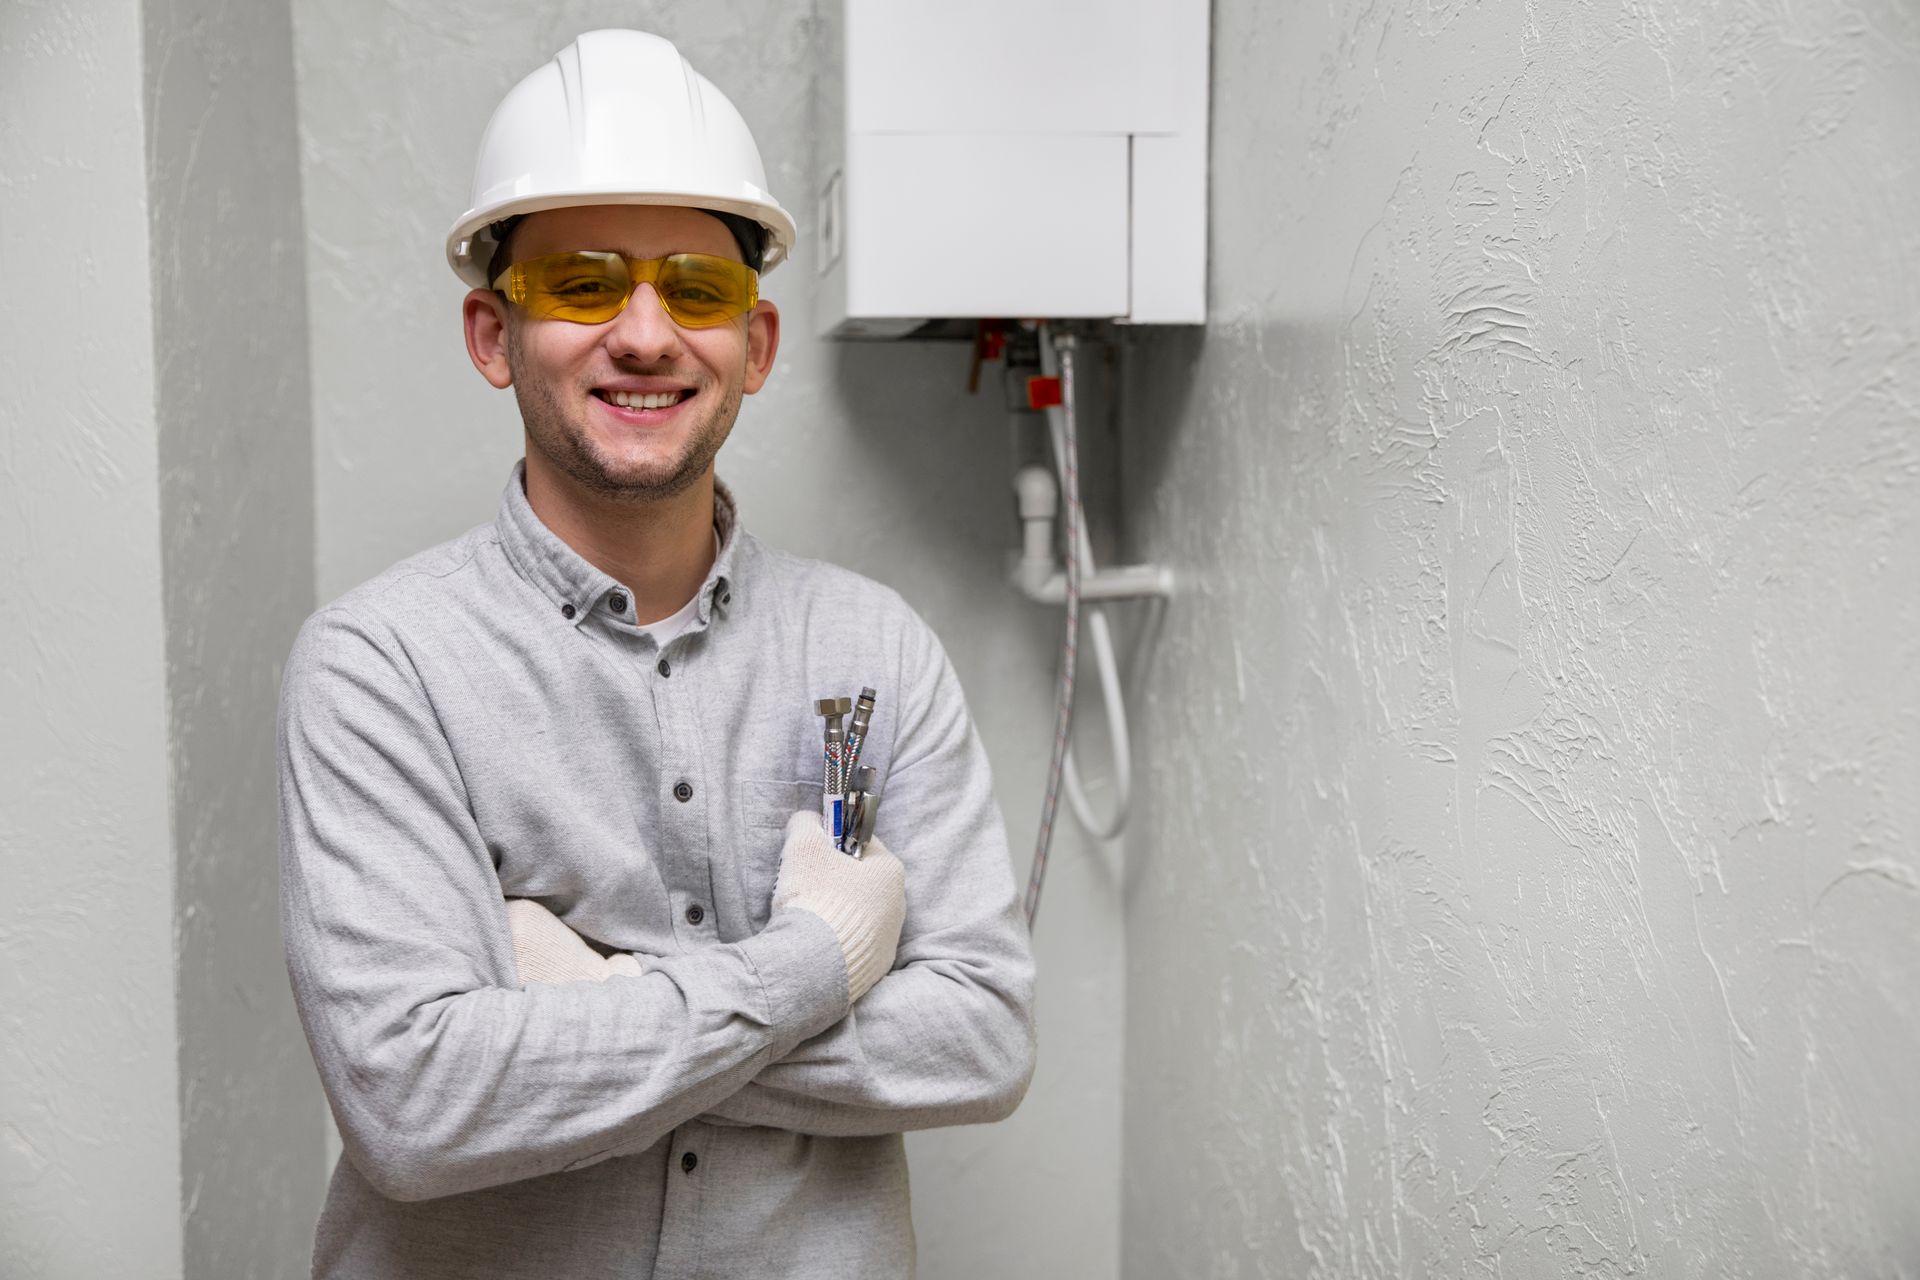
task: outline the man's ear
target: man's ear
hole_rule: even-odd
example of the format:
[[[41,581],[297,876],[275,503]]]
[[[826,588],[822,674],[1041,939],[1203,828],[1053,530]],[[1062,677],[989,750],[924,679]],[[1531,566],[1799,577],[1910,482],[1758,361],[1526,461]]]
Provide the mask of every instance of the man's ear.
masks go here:
[[[780,326],[778,309],[772,302],[760,301],[747,318],[747,330],[746,375],[743,388],[747,394],[754,394],[764,385],[771,371],[779,343]]]
[[[505,389],[513,383],[506,348],[507,302],[497,292],[476,288],[468,293],[463,302],[463,317],[466,345],[474,366],[494,388]]]

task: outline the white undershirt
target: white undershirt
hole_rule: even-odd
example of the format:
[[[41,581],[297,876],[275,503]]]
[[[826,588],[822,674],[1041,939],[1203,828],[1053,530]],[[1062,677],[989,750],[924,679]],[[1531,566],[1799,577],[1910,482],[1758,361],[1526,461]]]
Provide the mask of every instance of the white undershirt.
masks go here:
[[[639,631],[652,637],[659,649],[664,649],[691,625],[697,616],[697,608],[700,592],[696,591],[695,595],[669,617],[638,627]],[[717,529],[714,535],[714,548],[716,561],[720,552],[720,539]]]

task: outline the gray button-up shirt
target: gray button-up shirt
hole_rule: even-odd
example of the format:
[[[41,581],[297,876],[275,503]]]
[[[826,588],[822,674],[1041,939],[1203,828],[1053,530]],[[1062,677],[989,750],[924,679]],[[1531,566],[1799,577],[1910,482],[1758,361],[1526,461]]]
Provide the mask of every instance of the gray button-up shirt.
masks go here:
[[[302,629],[286,669],[280,712],[282,912],[294,997],[345,1145],[317,1231],[314,1274],[327,1277],[836,1277],[910,1274],[914,1255],[902,1130],[1003,1118],[1019,1101],[1033,1066],[1032,964],[986,760],[951,666],[930,630],[894,592],[844,570],[766,549],[740,529],[724,487],[715,500],[721,552],[699,595],[697,620],[661,652],[635,624],[625,590],[546,530],[528,505],[517,465],[497,520],[398,565],[316,613]],[[819,804],[822,747],[814,699],[855,694],[864,685],[880,693],[862,762],[877,766],[885,789],[876,833],[906,865],[907,911],[895,969],[850,1011],[843,962],[831,929],[806,911],[768,917],[786,817]],[[536,898],[600,949],[642,952],[646,974],[598,983],[519,986],[503,898]]]

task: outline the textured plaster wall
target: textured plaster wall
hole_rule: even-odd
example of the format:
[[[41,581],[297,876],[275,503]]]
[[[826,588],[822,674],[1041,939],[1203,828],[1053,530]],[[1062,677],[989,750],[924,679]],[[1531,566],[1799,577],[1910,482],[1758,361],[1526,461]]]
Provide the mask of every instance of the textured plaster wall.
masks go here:
[[[323,1118],[314,1106],[308,1054],[289,1001],[278,925],[274,727],[281,665],[314,594],[313,471],[308,389],[304,243],[301,231],[290,12],[283,0],[147,0],[143,9],[162,552],[173,798],[184,1274],[195,1277],[305,1276],[316,1201],[322,1190]]]
[[[0,282],[0,562],[0,920],[0,1276],[144,1280],[181,1275],[181,1179],[175,1048],[173,902],[152,319],[150,304],[139,7],[102,3],[9,3],[0,22]]]
[[[1126,482],[1136,547],[1189,575],[1154,663],[1144,719],[1153,820],[1129,846],[1124,1272],[1133,1276],[1911,1276],[1920,1271],[1920,1116],[1912,1091],[1920,1049],[1920,459],[1920,27],[1909,3],[1347,3],[1288,6],[1221,0],[1215,6],[1212,323],[1204,338],[1153,335],[1133,351]]]
[[[828,346],[811,333],[813,258],[812,21],[807,4],[566,2],[547,5],[297,0],[294,6],[310,295],[319,599],[329,599],[406,555],[490,518],[522,438],[511,395],[491,391],[471,369],[458,334],[461,287],[443,263],[443,235],[468,198],[473,153],[483,124],[505,89],[583,30],[621,24],[666,34],[736,102],[759,139],[773,189],[803,225],[797,258],[768,277],[765,291],[787,317],[778,365],[768,388],[748,401],[718,464],[756,534],[774,544],[835,560],[895,586],[928,617],[951,651],[990,754],[1023,882],[1050,741],[1055,618],[1024,603],[1000,582],[1003,548],[1012,544],[1009,425],[994,393],[967,398],[965,345]],[[1005,1124],[909,1138],[923,1277],[1109,1275],[1118,1273],[1121,920],[1113,874],[1066,823],[1057,844],[1041,936],[1040,1070],[1023,1109]],[[831,522],[823,517],[832,495],[864,499]]]

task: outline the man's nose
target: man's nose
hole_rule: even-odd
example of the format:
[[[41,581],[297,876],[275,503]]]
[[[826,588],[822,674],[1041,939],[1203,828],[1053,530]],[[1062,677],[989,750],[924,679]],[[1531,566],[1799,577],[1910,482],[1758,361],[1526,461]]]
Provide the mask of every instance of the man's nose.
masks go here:
[[[609,354],[617,358],[625,357],[642,364],[668,362],[683,353],[683,345],[679,327],[666,312],[659,295],[651,283],[641,282],[625,307],[611,323],[606,339]]]

